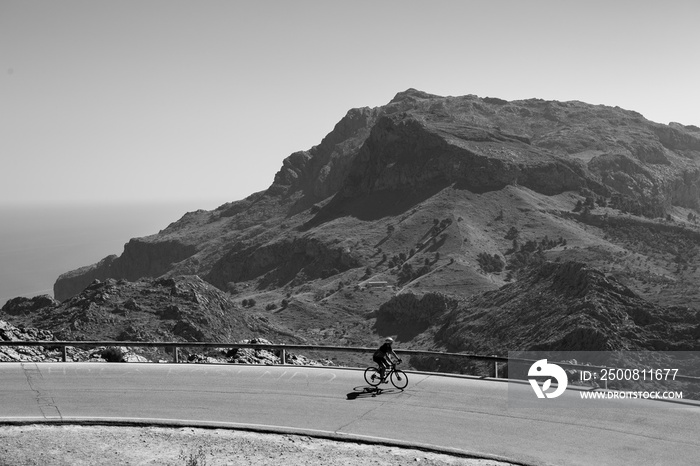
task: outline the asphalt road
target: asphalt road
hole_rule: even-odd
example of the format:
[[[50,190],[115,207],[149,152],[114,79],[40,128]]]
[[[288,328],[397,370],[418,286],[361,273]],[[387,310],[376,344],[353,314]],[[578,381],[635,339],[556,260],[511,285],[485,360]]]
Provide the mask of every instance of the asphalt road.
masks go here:
[[[700,405],[681,404],[642,400],[601,401],[593,408],[591,402],[582,400],[576,391],[568,391],[553,403],[548,399],[531,407],[513,406],[514,395],[532,397],[532,388],[525,384],[409,373],[409,386],[402,392],[390,386],[376,396],[362,391],[366,385],[361,370],[284,366],[196,365],[188,364],[32,363],[0,363],[0,422],[69,421],[149,421],[177,425],[243,427],[272,431],[281,430],[343,438],[393,441],[424,446],[428,445],[527,464],[587,465],[594,464],[638,465],[643,464],[697,464],[700,450]]]

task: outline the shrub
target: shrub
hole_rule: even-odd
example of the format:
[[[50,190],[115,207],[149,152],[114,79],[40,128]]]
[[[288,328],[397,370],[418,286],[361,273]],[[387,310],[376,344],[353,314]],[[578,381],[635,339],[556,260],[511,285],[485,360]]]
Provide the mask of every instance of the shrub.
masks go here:
[[[207,456],[203,446],[199,445],[195,450],[188,453],[183,450],[180,451],[179,459],[184,461],[185,466],[207,466]]]
[[[404,263],[404,264],[399,272],[398,277],[399,282],[402,283],[409,281],[410,281],[413,275],[413,269],[412,265],[408,263]]]
[[[125,355],[120,347],[106,347],[101,353],[101,357],[108,362],[125,362]]]
[[[483,271],[487,273],[500,272],[502,271],[505,265],[503,261],[499,255],[495,254],[492,256],[486,253],[481,253],[477,256],[477,260]]]
[[[509,230],[505,236],[505,239],[509,240],[513,240],[517,239],[519,235],[519,231],[516,227],[512,226]]]

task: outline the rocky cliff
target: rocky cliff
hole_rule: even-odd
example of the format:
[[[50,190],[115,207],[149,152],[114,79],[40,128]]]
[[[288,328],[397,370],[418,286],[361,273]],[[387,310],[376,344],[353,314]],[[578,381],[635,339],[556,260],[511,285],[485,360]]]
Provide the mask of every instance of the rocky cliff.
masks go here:
[[[157,277],[169,271],[172,265],[193,255],[196,251],[196,246],[173,240],[160,241],[153,243],[144,241],[140,239],[131,239],[125,246],[121,256],[111,255],[103,259],[96,264],[65,273],[60,278],[61,286],[55,288],[55,297],[59,300],[64,300],[79,293],[87,286],[95,280],[104,280],[108,278],[116,278],[130,280],[136,280],[142,277]]]
[[[448,186],[474,193],[494,192],[509,186],[519,186],[547,196],[585,190],[597,196],[623,199],[659,216],[675,206],[696,209],[700,198],[700,130],[679,124],[663,125],[648,121],[638,113],[614,107],[534,99],[510,102],[499,99],[473,96],[441,97],[411,89],[400,93],[384,107],[352,109],[317,147],[288,156],[268,190],[209,212],[192,212],[157,235],[131,240],[119,257],[109,257],[97,264],[67,273],[58,278],[53,291],[60,301],[73,296],[95,279],[154,277],[196,273],[222,288],[232,282],[262,279],[267,284],[289,282],[302,270],[317,278],[323,270],[340,270],[367,265],[367,256],[346,257],[327,241],[330,220],[347,215],[369,219],[368,210],[380,217],[386,214],[379,205],[409,198],[414,205]]]

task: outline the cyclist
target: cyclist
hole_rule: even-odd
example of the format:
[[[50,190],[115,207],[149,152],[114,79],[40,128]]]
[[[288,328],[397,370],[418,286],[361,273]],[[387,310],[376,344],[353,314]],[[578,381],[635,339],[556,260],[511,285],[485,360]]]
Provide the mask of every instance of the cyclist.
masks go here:
[[[383,383],[388,383],[384,378],[386,368],[390,367],[392,364],[391,358],[388,356],[391,355],[400,363],[401,359],[397,356],[392,347],[394,340],[390,337],[385,339],[384,343],[376,350],[373,356],[373,360],[378,366]]]

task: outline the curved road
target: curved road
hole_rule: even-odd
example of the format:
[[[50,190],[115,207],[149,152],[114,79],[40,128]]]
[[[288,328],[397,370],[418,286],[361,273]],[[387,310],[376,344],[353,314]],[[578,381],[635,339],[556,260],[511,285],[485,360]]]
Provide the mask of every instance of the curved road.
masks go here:
[[[361,370],[284,366],[196,365],[188,364],[28,363],[0,363],[0,422],[121,421],[200,426],[228,427],[303,433],[313,435],[435,447],[524,464],[588,465],[593,464],[697,464],[700,447],[700,405],[628,400],[604,402],[603,409],[589,407],[575,391],[566,391],[555,407],[518,408],[508,404],[509,392],[532,395],[530,385],[488,380],[410,373],[406,391],[387,389],[376,396],[363,392],[365,384]]]

